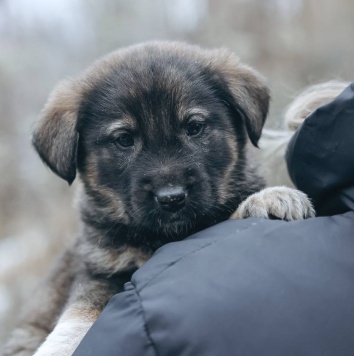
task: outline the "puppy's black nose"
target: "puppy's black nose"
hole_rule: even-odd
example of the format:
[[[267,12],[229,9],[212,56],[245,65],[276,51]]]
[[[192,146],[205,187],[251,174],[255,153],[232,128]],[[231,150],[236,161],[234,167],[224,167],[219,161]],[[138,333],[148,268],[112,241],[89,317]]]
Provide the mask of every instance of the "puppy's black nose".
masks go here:
[[[155,194],[156,198],[157,201],[162,209],[166,211],[173,212],[174,212],[180,209],[184,206],[185,202],[186,194],[185,190],[181,187],[180,186],[176,186],[174,187],[168,187],[159,189]]]

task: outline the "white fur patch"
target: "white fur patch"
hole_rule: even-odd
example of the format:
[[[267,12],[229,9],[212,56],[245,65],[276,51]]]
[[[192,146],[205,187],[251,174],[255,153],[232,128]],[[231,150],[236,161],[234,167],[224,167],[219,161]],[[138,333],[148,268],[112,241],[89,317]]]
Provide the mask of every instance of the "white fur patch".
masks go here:
[[[93,321],[82,320],[78,319],[65,320],[61,321],[61,317],[57,325],[44,342],[39,348],[33,356],[71,356],[74,352],[81,341],[93,323]]]

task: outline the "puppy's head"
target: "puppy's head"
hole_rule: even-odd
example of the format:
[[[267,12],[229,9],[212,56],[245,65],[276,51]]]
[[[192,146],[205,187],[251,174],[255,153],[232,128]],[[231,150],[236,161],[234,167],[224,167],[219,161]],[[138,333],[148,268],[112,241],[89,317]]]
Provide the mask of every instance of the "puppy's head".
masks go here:
[[[86,220],[103,221],[107,226],[119,222],[128,225],[133,233],[180,237],[193,231],[227,218],[243,198],[259,188],[254,186],[254,177],[248,176],[244,151],[248,137],[256,146],[268,111],[269,93],[262,77],[252,69],[240,63],[234,55],[224,50],[203,50],[198,47],[175,43],[153,42],[120,50],[102,59],[80,77],[60,84],[51,95],[33,137],[34,146],[45,163],[58,175],[71,183],[78,172],[84,184],[86,195],[84,213]]]

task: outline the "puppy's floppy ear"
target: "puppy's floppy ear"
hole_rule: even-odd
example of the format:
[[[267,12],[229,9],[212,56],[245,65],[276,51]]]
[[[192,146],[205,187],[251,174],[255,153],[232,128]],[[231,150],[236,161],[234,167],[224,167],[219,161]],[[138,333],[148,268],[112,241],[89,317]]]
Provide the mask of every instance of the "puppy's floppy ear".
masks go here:
[[[81,88],[76,82],[69,80],[61,83],[53,90],[42,112],[42,116],[37,125],[33,133],[32,143],[43,161],[48,165],[51,170],[70,184],[74,181],[76,174],[76,164],[78,141],[79,135],[76,130],[78,113],[81,97]]]
[[[268,112],[270,99],[270,93],[265,80],[260,74],[250,67],[240,63],[238,57],[227,51],[219,51],[216,56],[217,58],[216,68],[226,82],[232,98],[230,103],[236,109],[243,119],[249,137],[253,145],[257,146]]]

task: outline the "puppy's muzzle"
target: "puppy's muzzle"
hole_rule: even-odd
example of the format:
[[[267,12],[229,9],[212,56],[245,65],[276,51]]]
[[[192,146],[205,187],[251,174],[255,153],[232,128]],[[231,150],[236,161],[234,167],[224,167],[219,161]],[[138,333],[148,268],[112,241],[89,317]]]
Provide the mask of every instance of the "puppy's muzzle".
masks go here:
[[[162,209],[169,212],[175,212],[179,210],[185,206],[185,202],[187,193],[183,187],[179,186],[174,186],[172,187],[167,187],[161,188],[155,192],[155,199],[161,208]]]

